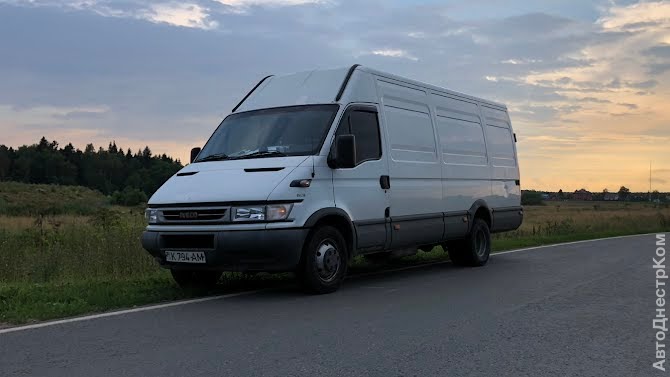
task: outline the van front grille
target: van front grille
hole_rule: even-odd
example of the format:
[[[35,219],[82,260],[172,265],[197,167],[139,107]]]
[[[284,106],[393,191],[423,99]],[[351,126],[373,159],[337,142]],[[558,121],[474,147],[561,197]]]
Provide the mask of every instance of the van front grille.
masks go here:
[[[208,223],[220,223],[227,222],[229,219],[228,213],[230,209],[227,207],[223,208],[182,208],[166,209],[161,211],[163,222],[167,224],[185,224]]]

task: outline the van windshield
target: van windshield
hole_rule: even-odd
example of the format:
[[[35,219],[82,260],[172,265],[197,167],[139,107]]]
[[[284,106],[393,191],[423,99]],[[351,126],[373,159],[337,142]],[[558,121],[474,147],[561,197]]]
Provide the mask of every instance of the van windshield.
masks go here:
[[[224,119],[200,153],[196,162],[219,160],[255,158],[281,156],[313,155],[318,153],[338,110],[338,105],[306,105],[258,110],[230,115]]]

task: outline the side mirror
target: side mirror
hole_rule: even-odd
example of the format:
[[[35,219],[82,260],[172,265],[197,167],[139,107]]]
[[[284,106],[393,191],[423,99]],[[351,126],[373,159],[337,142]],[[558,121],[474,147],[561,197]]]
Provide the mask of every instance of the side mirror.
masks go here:
[[[197,157],[201,150],[201,148],[200,147],[196,147],[191,149],[190,158],[190,162],[192,163]]]
[[[356,145],[355,136],[350,134],[345,135],[340,135],[336,137],[335,144],[335,152],[334,161],[335,168],[354,168],[356,165]]]

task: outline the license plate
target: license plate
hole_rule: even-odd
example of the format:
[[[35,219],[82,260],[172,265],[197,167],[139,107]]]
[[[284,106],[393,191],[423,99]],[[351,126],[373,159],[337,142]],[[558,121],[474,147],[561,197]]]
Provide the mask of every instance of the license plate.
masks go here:
[[[203,264],[206,263],[205,252],[176,251],[165,251],[166,261],[170,262],[187,263],[199,263]]]

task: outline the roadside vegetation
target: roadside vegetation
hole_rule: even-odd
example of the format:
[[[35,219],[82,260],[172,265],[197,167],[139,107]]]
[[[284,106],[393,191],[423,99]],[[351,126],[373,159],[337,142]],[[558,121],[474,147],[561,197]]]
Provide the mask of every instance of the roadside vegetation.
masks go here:
[[[182,291],[174,284],[168,272],[159,268],[152,258],[141,248],[140,237],[144,224],[142,206],[124,207],[111,205],[109,198],[95,191],[76,186],[30,185],[0,182],[0,324],[15,324],[192,297],[202,293]],[[542,206],[526,206],[524,223],[518,231],[494,235],[493,247],[495,251],[554,243],[610,236],[666,231],[670,231],[670,209],[667,204],[612,202],[545,202]],[[271,275],[267,274],[248,275],[237,273],[224,274],[218,288],[209,294],[217,294],[276,285],[289,281],[290,274]],[[357,258],[352,267],[352,274],[449,259],[447,254],[439,247],[429,252],[420,252],[414,256],[388,260],[382,264],[371,264],[362,258]]]
[[[0,216],[49,216],[66,214],[71,216],[82,215],[94,215],[100,208],[109,206],[109,199],[97,191],[79,186],[61,186],[41,184],[29,184],[14,182],[0,182]],[[11,225],[11,219],[1,225]]]
[[[0,144],[0,181],[10,181],[34,184],[55,184],[69,186],[82,186],[109,196],[113,203],[123,205],[138,205],[157,190],[168,178],[182,168],[181,162],[166,155],[153,155],[148,146],[134,153],[129,149],[125,150],[112,141],[106,149],[100,146],[97,150],[93,144],[87,144],[83,151],[70,144],[60,147],[58,141],[50,141],[43,137],[35,144],[22,146],[16,149]],[[16,202],[10,202],[13,206]]]

